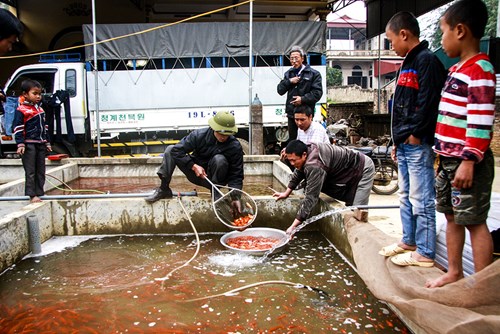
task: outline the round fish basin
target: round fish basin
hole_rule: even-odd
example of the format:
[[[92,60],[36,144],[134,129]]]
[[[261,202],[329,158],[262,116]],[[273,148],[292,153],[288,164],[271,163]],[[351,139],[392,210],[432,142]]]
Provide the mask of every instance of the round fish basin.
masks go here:
[[[272,249],[271,247],[267,249],[244,249],[233,247],[228,245],[227,241],[231,238],[242,237],[249,237],[247,236],[255,237],[272,238],[280,240],[278,246],[274,249],[272,253],[277,253],[283,250],[288,243],[289,240],[286,232],[278,229],[262,227],[260,228],[249,228],[243,231],[233,231],[225,234],[221,237],[220,241],[223,246],[230,250],[240,253],[252,255],[263,255],[267,252]]]

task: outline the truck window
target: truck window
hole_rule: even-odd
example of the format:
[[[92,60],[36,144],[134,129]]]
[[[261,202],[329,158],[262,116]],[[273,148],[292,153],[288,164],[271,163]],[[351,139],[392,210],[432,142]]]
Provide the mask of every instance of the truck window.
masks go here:
[[[76,84],[76,71],[73,69],[68,69],[70,70],[66,70],[65,77],[65,84],[66,82],[65,90],[67,90],[71,98],[72,97],[76,96],[77,89]]]
[[[54,81],[56,70],[48,72],[43,72],[33,71],[35,72],[28,71],[19,73],[6,90],[6,94],[9,96],[20,96],[22,92],[21,89],[21,84],[24,80],[29,79],[35,80],[39,82],[42,86],[42,93],[46,94],[50,94],[54,93]]]

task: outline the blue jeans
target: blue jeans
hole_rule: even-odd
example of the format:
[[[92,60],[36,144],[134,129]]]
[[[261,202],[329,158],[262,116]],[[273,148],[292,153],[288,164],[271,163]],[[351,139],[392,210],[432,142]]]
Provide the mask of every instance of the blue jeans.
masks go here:
[[[398,176],[400,203],[400,210],[403,232],[403,236],[402,240],[405,244],[417,247],[417,253],[430,259],[435,259],[436,238],[435,207],[435,178],[433,165],[434,161],[434,154],[430,145],[426,144],[419,145],[399,144],[397,147],[397,154],[399,174]]]

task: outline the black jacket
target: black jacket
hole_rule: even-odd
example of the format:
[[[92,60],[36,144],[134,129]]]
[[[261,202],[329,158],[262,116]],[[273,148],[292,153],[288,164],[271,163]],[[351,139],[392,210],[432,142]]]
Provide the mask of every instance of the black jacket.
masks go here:
[[[421,139],[422,143],[433,144],[439,104],[441,93],[447,74],[441,61],[429,50],[427,41],[423,41],[411,50],[405,58],[397,76],[398,80],[394,95],[392,115],[392,136],[395,145],[405,142],[407,138],[411,135]]]
[[[291,78],[296,76],[295,70],[292,66],[284,75],[284,79],[280,81],[277,87],[277,91],[279,95],[283,95],[287,92],[286,106],[285,110],[289,118],[294,118],[294,107],[290,102],[294,96],[301,96],[303,103],[309,105],[314,112],[315,108],[315,105],[323,95],[321,74],[316,70],[305,64],[305,67],[300,74],[301,79],[297,85],[293,85],[290,81]]]
[[[194,130],[172,148],[171,154],[176,163],[189,169],[195,164],[206,167],[211,158],[217,154],[223,154],[226,158],[228,162],[228,179],[227,177],[228,186],[237,189],[242,189],[244,176],[243,171],[243,151],[240,143],[234,136],[230,136],[224,143],[218,142],[212,129],[209,127]]]

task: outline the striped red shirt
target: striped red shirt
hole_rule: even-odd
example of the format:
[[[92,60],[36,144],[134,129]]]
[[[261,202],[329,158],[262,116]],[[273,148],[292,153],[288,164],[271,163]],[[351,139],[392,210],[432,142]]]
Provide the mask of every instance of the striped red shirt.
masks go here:
[[[436,129],[434,151],[442,156],[456,157],[466,160],[473,160],[477,162],[482,160],[485,152],[489,147],[493,134],[493,127],[495,112],[495,88],[496,82],[495,71],[487,55],[480,53],[466,61],[462,66],[456,64],[450,68],[448,76],[442,92],[439,107],[439,112]]]

